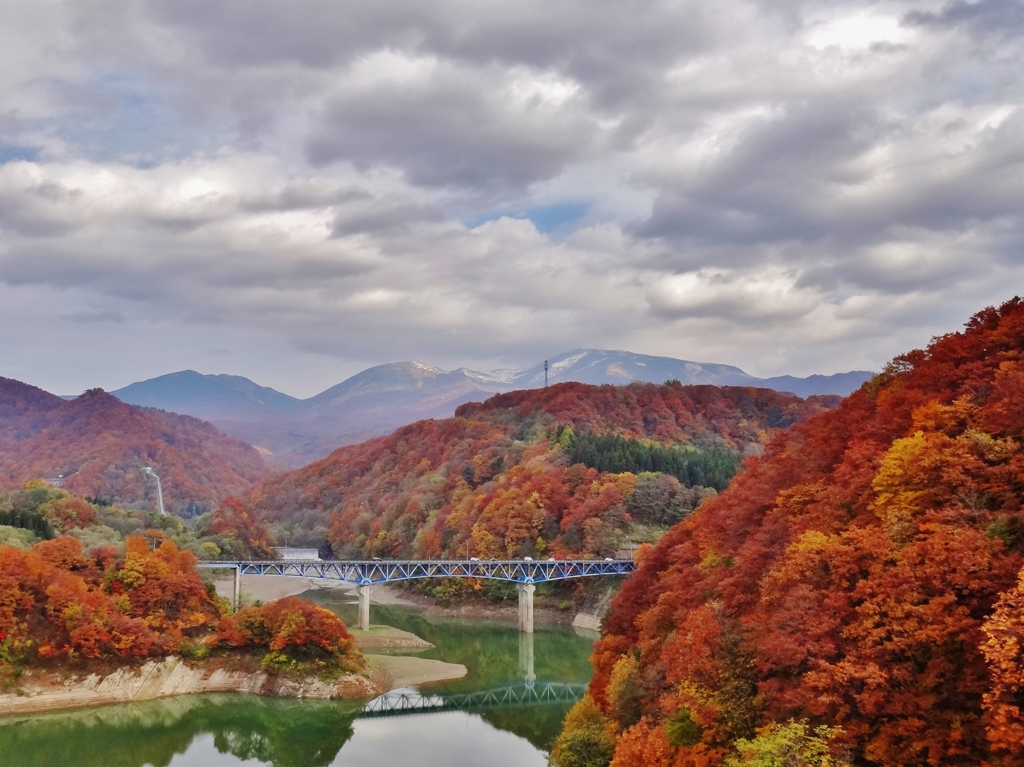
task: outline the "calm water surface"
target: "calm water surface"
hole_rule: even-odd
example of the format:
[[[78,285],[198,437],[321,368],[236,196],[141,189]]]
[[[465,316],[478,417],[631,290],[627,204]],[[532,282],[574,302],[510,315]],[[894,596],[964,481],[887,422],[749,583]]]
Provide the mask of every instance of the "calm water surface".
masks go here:
[[[385,709],[409,705],[461,705],[463,710],[426,711],[385,716],[364,714],[361,702],[294,701],[239,695],[193,696],[11,719],[0,719],[0,767],[214,767],[271,765],[275,767],[380,766],[390,767],[484,765],[499,767],[543,767],[549,747],[578,687],[589,681],[591,640],[567,629],[541,627],[532,639],[519,634],[514,625],[474,621],[428,620],[408,608],[373,606],[372,621],[414,632],[437,647],[418,656],[465,664],[470,673],[459,681],[426,687],[403,700],[392,694]],[[348,621],[355,621],[354,608],[327,591],[309,595],[338,611]],[[537,697],[553,689],[563,702],[541,702]]]

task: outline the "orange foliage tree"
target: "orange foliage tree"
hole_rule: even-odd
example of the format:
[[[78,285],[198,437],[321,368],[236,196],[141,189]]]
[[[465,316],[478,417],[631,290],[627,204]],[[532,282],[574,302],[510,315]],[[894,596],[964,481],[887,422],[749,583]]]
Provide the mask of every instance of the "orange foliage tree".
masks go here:
[[[86,556],[81,543],[70,536],[42,542],[27,551],[0,545],[0,643],[6,648],[4,660],[9,663],[29,663],[39,659],[80,656],[84,658],[145,656],[176,651],[185,639],[207,633],[219,614],[194,568],[195,558],[166,541],[152,552],[143,538],[129,537],[123,560],[111,549],[99,549]]]
[[[191,657],[207,653],[211,647],[257,651],[266,669],[273,671],[347,673],[362,670],[363,660],[343,622],[330,610],[291,596],[260,607],[247,607],[233,615],[222,615],[220,607],[227,611],[227,602],[214,600],[197,574],[194,555],[179,550],[160,530],[149,530],[142,536],[128,537],[123,554],[112,547],[98,547],[86,554],[79,539],[67,536],[39,543],[28,551],[0,544],[0,679],[17,671],[18,667],[83,659],[160,656],[181,652]]]
[[[988,714],[988,735],[996,753],[1012,760],[1024,760],[1024,570],[1021,570],[1017,585],[1002,596],[993,614],[982,627],[987,638],[982,647],[991,672],[992,684],[983,701]]]
[[[610,767],[671,767],[674,757],[674,750],[669,743],[662,727],[651,725],[646,718],[642,720],[625,731],[619,739]]]
[[[345,624],[334,612],[302,599],[287,597],[259,607],[245,607],[236,614],[222,618],[217,627],[216,643],[222,646],[237,648],[260,648],[267,651],[264,661],[265,666],[281,668],[290,665],[321,664],[336,670],[355,671],[362,667],[362,659]]]
[[[58,492],[59,495],[45,503],[39,509],[47,521],[58,531],[65,531],[75,528],[86,527],[96,523],[95,511],[87,502],[79,498]]]

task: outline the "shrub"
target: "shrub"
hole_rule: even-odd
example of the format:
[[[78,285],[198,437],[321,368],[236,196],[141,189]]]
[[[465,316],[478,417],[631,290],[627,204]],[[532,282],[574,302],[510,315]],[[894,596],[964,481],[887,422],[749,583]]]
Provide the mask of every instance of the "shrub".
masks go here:
[[[549,758],[549,766],[554,767],[608,767],[614,751],[614,724],[603,715],[588,693],[570,709],[563,723],[563,729],[553,745]]]
[[[332,611],[296,597],[288,597],[257,607],[247,607],[230,616],[223,617],[218,625],[215,643],[221,647],[244,648],[257,648],[265,650],[265,666],[279,670],[288,668],[304,672],[314,667],[327,671],[352,672],[363,668],[363,659],[343,621]]]

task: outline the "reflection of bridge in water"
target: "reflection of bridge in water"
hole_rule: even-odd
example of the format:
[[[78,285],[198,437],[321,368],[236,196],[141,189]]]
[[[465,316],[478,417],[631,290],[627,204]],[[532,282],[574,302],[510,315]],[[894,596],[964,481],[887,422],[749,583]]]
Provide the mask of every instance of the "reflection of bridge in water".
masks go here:
[[[423,578],[468,578],[498,580],[516,583],[519,594],[519,629],[526,633],[533,633],[533,595],[537,583],[586,577],[626,575],[635,569],[632,560],[583,560],[571,559],[538,561],[528,560],[495,560],[477,561],[471,560],[393,560],[309,561],[284,560],[278,561],[207,561],[199,563],[198,567],[231,569],[235,571],[234,598],[237,606],[240,593],[240,576],[245,575],[265,575],[317,579],[343,582],[357,586],[359,601],[359,629],[368,630],[371,589],[373,585]]]
[[[398,716],[447,711],[476,711],[499,708],[507,708],[560,703],[570,703],[581,700],[588,686],[581,684],[535,681],[516,684],[483,691],[431,695],[418,692],[392,692],[381,696],[364,705],[360,717],[365,718]]]
[[[534,634],[519,633],[518,682],[485,690],[465,692],[431,694],[418,691],[392,691],[370,701],[361,710],[360,717],[385,717],[458,710],[470,712],[491,709],[509,708],[561,703],[574,703],[582,698],[587,689],[587,684],[544,681],[536,681],[535,667]]]

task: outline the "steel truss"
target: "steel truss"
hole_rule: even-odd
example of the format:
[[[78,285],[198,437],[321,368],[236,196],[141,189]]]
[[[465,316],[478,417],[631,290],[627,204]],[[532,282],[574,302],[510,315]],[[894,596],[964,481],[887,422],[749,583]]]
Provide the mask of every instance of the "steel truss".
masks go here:
[[[631,560],[578,560],[567,559],[550,561],[498,560],[475,561],[457,560],[374,560],[332,561],[202,561],[198,567],[238,569],[241,575],[265,575],[303,577],[339,581],[360,585],[372,585],[423,578],[474,578],[500,580],[523,584],[530,584],[585,577],[626,575],[636,568]]]

